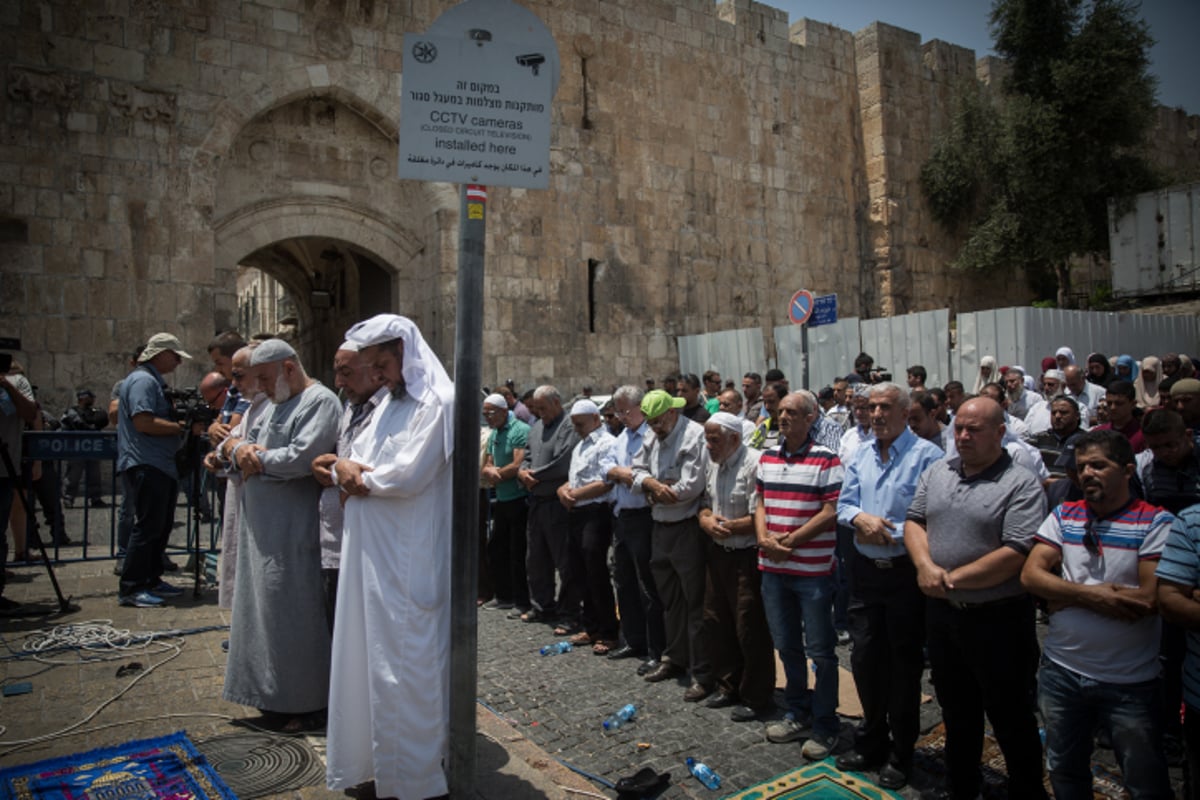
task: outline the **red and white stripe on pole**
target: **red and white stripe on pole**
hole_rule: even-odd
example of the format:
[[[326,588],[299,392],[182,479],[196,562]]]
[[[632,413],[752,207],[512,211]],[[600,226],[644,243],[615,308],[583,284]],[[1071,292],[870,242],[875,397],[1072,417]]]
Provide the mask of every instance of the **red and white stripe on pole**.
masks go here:
[[[466,194],[468,202],[476,202],[485,203],[487,200],[487,191],[485,186],[479,185],[468,184],[466,188]]]

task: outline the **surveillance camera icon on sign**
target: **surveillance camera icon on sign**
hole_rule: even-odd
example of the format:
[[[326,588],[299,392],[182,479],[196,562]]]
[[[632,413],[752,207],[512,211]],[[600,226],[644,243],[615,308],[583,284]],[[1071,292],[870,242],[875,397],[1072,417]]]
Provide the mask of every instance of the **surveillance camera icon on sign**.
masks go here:
[[[517,56],[516,60],[519,65],[523,67],[527,67],[531,68],[532,74],[536,77],[539,73],[539,68],[546,60],[544,54],[540,53],[531,53]]]

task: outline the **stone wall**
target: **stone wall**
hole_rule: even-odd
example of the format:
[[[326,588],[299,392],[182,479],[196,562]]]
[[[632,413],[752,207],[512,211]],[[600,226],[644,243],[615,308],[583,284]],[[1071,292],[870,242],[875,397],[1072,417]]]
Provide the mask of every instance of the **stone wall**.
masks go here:
[[[82,4],[65,0],[14,0],[0,5],[0,53],[4,53],[0,122],[0,335],[20,335],[29,372],[55,409],[82,383],[103,388],[120,375],[131,346],[157,330],[174,330],[201,359],[176,380],[192,382],[203,372],[203,347],[215,330],[237,324],[236,267],[261,264],[297,296],[303,351],[319,374],[346,324],[367,306],[353,274],[322,274],[320,241],[380,264],[391,277],[386,305],[415,319],[444,360],[453,360],[458,201],[455,187],[394,178],[404,33],[423,30],[452,2],[359,0],[118,0]],[[878,23],[856,34],[805,19],[791,25],[779,9],[744,0],[528,0],[556,37],[563,68],[553,109],[552,182],[547,191],[490,190],[484,318],[484,381],[606,386],[666,372],[676,363],[675,336],[759,325],[765,334],[785,320],[787,298],[798,288],[838,293],[841,315],[870,317],[940,307],[965,310],[1024,301],[1019,282],[982,280],[948,271],[952,246],[929,219],[915,181],[934,137],[945,121],[955,85],[977,74],[972,52]],[[332,309],[308,308],[308,297],[336,285],[352,287]],[[1195,125],[1173,129],[1193,144],[1175,159],[1194,159]]]

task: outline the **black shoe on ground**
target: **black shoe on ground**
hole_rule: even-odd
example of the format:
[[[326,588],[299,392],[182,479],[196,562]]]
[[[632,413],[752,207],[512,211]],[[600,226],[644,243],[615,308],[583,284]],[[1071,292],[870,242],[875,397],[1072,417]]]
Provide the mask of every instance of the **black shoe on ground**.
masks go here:
[[[669,662],[661,662],[655,668],[644,675],[644,679],[648,682],[654,683],[676,678],[684,673],[683,669]]]
[[[739,705],[732,708],[730,714],[731,721],[736,722],[746,722],[755,721],[761,718],[765,713],[765,709],[757,709],[744,705]]]
[[[89,505],[93,508],[108,508],[109,504],[101,498],[97,497],[98,498],[93,498],[89,501]]]
[[[168,557],[169,556],[164,555],[162,561],[162,566],[165,572],[175,572],[179,570],[179,566]]]
[[[720,690],[710,696],[704,704],[706,708],[717,709],[729,707],[736,703],[736,697],[730,693]]]
[[[654,671],[659,667],[661,662],[657,659],[650,658],[646,660],[639,665],[636,671],[637,675],[644,676]]]
[[[880,787],[890,790],[897,790],[902,788],[908,784],[908,773],[898,766],[891,763],[886,763],[879,771],[877,781]]]
[[[714,688],[694,681],[685,692],[683,696],[684,701],[689,703],[698,702],[713,694]]]
[[[628,645],[624,645],[607,653],[607,658],[611,660],[620,660],[634,657],[645,658],[645,652],[640,652]]]
[[[838,769],[844,771],[851,771],[862,772],[872,770],[884,763],[883,759],[873,758],[869,758],[855,751],[851,751],[837,756],[835,763]]]
[[[20,603],[4,597],[0,596],[0,615],[6,615],[17,612],[23,607]]]

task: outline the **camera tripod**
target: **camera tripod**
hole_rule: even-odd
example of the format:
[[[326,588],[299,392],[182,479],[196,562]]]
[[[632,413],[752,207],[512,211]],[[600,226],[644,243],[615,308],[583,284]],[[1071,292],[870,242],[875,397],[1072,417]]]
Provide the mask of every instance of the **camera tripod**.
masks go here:
[[[14,464],[6,442],[0,439],[0,456],[7,475],[11,476],[15,484],[13,490],[26,514],[28,536],[32,537],[32,544],[36,546],[46,569],[58,601],[60,614],[78,609],[70,605],[70,598],[64,597],[41,537],[34,510],[26,497],[24,484]],[[26,542],[27,548],[31,542]]]

